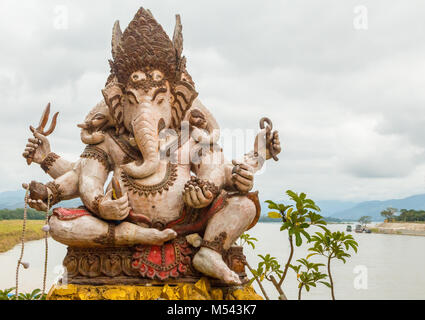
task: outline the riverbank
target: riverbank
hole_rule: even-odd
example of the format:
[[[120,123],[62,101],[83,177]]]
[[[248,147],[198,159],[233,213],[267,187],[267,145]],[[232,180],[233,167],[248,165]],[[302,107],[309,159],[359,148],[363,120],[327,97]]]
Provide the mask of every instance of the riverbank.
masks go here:
[[[371,229],[373,233],[390,234],[408,235],[421,236],[425,236],[425,223],[410,223],[406,222],[388,223],[384,222]]]
[[[21,242],[23,220],[0,220],[0,253],[8,251]],[[45,234],[42,230],[42,228],[45,223],[44,221],[36,220],[28,220],[26,226],[25,241],[29,241],[38,240],[43,238]]]

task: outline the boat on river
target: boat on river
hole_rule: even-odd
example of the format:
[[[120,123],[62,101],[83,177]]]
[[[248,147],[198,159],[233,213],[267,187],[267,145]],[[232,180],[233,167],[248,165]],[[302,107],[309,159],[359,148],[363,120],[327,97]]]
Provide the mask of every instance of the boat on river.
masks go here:
[[[358,233],[362,233],[364,230],[362,226],[358,224],[358,225],[355,226],[355,232]]]

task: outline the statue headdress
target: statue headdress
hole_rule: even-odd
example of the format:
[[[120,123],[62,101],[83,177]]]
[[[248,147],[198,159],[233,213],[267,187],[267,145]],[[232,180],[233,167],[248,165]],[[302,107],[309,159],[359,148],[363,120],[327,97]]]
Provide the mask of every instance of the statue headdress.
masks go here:
[[[140,8],[134,18],[122,34],[118,20],[114,25],[112,41],[112,51],[113,61],[110,61],[112,74],[116,76],[119,83],[126,84],[131,74],[136,71],[157,69],[164,72],[166,79],[170,81],[179,80],[181,75],[185,70],[185,59],[182,55],[183,47],[182,27],[178,16],[173,40],[172,42],[161,26],[154,18],[150,11]]]

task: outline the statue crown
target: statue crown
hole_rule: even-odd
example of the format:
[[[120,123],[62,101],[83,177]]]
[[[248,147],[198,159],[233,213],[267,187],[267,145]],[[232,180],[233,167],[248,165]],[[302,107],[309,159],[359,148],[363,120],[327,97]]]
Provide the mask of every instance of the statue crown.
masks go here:
[[[118,20],[115,24],[112,39],[112,51],[113,61],[110,61],[112,75],[116,76],[119,83],[126,84],[132,73],[140,70],[147,71],[157,69],[163,72],[167,80],[173,81],[179,78],[185,67],[185,58],[181,56],[183,39],[182,36],[182,29],[179,15],[175,16],[177,21],[173,40],[172,42],[161,26],[154,18],[150,11],[140,8],[126,30],[122,34]]]

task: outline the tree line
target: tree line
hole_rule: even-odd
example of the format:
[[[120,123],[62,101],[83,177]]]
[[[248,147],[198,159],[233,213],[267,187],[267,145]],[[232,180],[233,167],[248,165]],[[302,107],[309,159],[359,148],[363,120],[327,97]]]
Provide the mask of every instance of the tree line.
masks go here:
[[[424,210],[402,209],[399,211],[397,209],[393,208],[387,208],[381,212],[381,215],[386,218],[390,223],[391,221],[398,222],[411,222],[424,221],[425,223],[425,212]],[[400,213],[397,216],[396,213]]]
[[[5,209],[0,210],[0,220],[18,220],[23,219],[24,215],[24,209],[20,208],[22,209],[17,209],[13,210]],[[45,218],[45,212],[40,212],[29,208],[27,211],[27,219],[30,220],[44,220]]]

